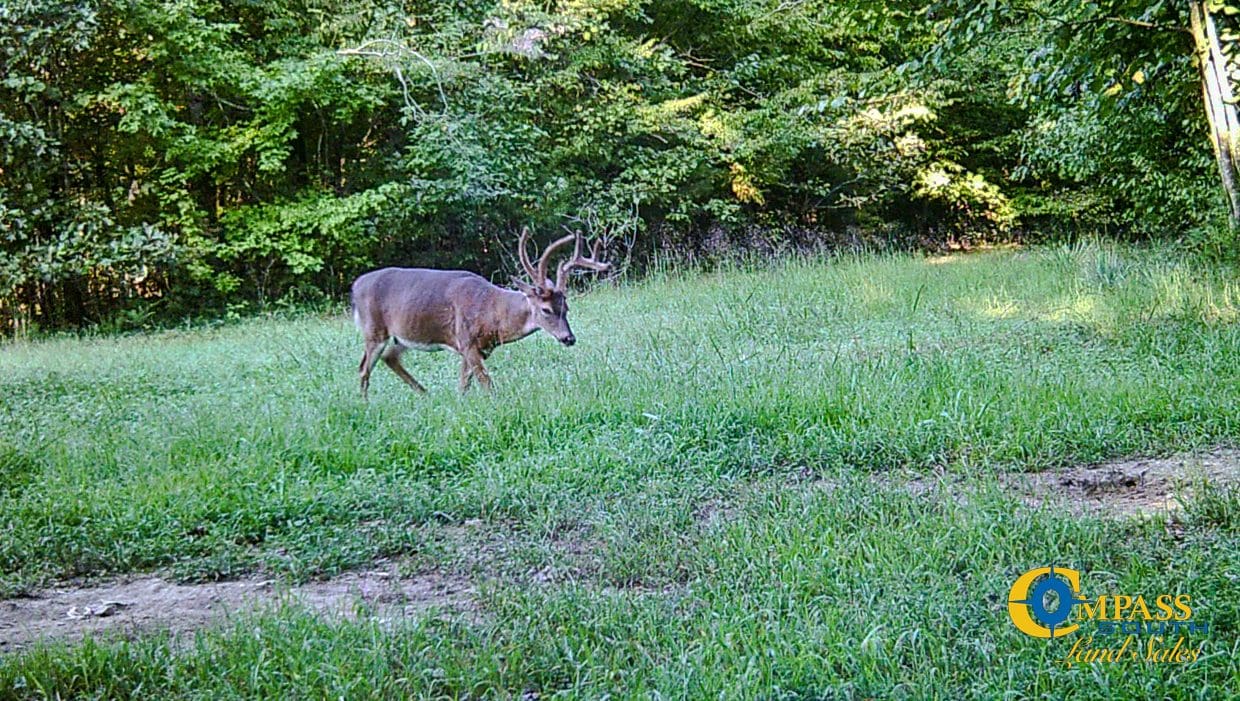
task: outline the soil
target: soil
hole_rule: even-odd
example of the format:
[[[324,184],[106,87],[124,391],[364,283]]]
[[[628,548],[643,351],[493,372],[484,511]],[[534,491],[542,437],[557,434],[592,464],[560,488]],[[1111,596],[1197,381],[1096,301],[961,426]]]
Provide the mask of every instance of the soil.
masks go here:
[[[1019,492],[1024,500],[1032,506],[1039,506],[1046,501],[1065,500],[1075,512],[1123,516],[1142,515],[1147,516],[1166,515],[1183,510],[1183,502],[1199,491],[1203,483],[1215,486],[1233,486],[1240,482],[1240,449],[1217,449],[1208,453],[1160,458],[1127,459],[1111,461],[1098,465],[1037,473],[1005,475],[1002,479],[1006,486]]]
[[[997,476],[1000,485],[1033,509],[1047,505],[1064,505],[1073,513],[1119,518],[1128,517],[1167,517],[1182,511],[1185,502],[1199,492],[1203,484],[1226,488],[1240,485],[1240,449],[1218,448],[1209,452],[1160,458],[1133,458],[1035,473],[1003,473]],[[939,474],[929,478],[920,473],[901,474],[879,473],[873,478],[884,484],[901,488],[915,495],[926,495],[941,490],[957,500],[968,501],[968,489],[962,489],[965,480],[951,474]]]
[[[196,584],[177,584],[158,577],[148,576],[101,585],[80,587],[66,586],[43,591],[31,597],[0,600],[0,654],[19,650],[40,640],[77,641],[87,634],[131,636],[140,631],[166,630],[177,638],[241,612],[255,611],[287,603],[303,606],[318,612],[350,618],[370,616],[386,620],[404,616],[422,615],[441,608],[466,613],[474,611],[474,587],[465,579],[434,573],[402,578],[394,565],[384,568],[344,574],[332,579],[287,587],[271,580],[252,579]]]

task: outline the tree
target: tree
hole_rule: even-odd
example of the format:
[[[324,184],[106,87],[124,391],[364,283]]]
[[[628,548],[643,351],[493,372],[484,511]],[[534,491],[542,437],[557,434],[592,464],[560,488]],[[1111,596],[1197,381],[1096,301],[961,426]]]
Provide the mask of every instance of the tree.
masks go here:
[[[1130,206],[1145,225],[1174,227],[1176,222],[1206,223],[1215,206],[1190,195],[1201,176],[1208,142],[1217,156],[1219,201],[1225,202],[1233,228],[1240,212],[1235,183],[1236,160],[1232,145],[1236,113],[1231,97],[1231,64],[1227,45],[1235,38],[1221,35],[1215,25],[1218,15],[1234,16],[1236,8],[1216,0],[1192,1],[1187,6],[1162,0],[1031,0],[1009,3],[945,2],[934,7],[941,14],[945,41],[937,53],[942,61],[970,43],[988,41],[999,32],[1023,32],[1031,36],[1031,52],[1014,72],[1011,95],[1042,117],[1040,132],[1035,124],[1025,155],[1025,173],[1052,174],[1083,184],[1093,182]]]
[[[1240,226],[1240,194],[1237,190],[1236,176],[1240,145],[1240,121],[1231,87],[1231,72],[1228,68],[1228,61],[1223,52],[1212,11],[1231,9],[1234,14],[1235,8],[1221,3],[1208,3],[1201,0],[1189,0],[1190,25],[1195,47],[1197,67],[1200,73],[1205,111],[1210,127],[1211,142],[1218,163],[1222,185],[1228,199],[1231,227]]]

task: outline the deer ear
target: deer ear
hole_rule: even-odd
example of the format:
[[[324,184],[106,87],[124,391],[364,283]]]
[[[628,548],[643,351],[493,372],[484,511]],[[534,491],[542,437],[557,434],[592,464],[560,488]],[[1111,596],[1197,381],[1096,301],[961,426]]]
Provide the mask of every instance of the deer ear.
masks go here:
[[[527,295],[534,295],[539,292],[539,288],[524,281],[519,279],[514,279],[514,285],[516,286],[517,290]]]

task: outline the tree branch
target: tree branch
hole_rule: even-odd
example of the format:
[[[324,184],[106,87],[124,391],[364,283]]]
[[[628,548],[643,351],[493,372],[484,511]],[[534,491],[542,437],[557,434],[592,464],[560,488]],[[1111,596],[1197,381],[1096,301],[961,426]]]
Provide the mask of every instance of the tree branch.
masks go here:
[[[391,40],[377,39],[365,42],[356,48],[339,49],[336,54],[343,56],[365,56],[385,58],[407,54],[411,55],[426,65],[430,71],[436,83],[437,89],[445,112],[449,111],[449,105],[439,73],[434,63],[422,54],[404,44]],[[409,102],[407,84],[398,66],[395,71],[404,91],[407,106],[411,106]],[[383,47],[377,50],[370,48],[377,45]]]
[[[1061,28],[1073,29],[1095,24],[1109,23],[1122,24],[1134,27],[1156,31],[1166,31],[1186,34],[1191,36],[1192,32],[1189,27],[1178,25],[1132,19],[1116,16],[1106,16],[1076,21],[1072,21],[1049,15],[1032,7],[1022,7],[1015,11],[1034,16],[1044,21],[1055,23]]]

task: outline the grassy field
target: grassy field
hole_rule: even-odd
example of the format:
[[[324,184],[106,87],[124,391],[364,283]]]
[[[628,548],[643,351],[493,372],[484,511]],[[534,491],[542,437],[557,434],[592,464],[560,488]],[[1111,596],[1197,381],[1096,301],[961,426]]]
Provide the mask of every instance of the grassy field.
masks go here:
[[[156,571],[183,582],[260,575],[291,581],[324,578],[391,557],[410,573],[444,571],[476,583],[476,608],[392,621],[324,619],[293,606],[237,618],[184,644],[162,635],[41,647],[0,658],[0,696],[231,697],[1000,698],[1222,698],[1240,693],[1240,504],[1234,492],[1208,491],[1190,501],[1176,523],[1030,508],[997,485],[1002,473],[1045,470],[1118,456],[1160,454],[1234,443],[1240,436],[1240,287],[1236,272],[1156,251],[1087,245],[942,257],[863,257],[735,267],[709,274],[671,273],[573,298],[570,319],[580,343],[566,350],[543,334],[498,350],[488,363],[497,390],[457,395],[455,355],[415,355],[406,364],[431,393],[417,397],[380,365],[366,405],[358,397],[355,371],[362,343],[343,313],[120,338],[57,339],[0,346],[0,592],[12,597],[58,581]],[[1213,627],[1204,658],[1192,664],[1062,665],[1071,639],[1046,642],[1019,634],[1006,614],[1007,589],[1022,571],[1051,563],[1077,566],[1093,592],[1189,592]],[[947,476],[943,488],[919,494],[884,476],[906,471]]]

